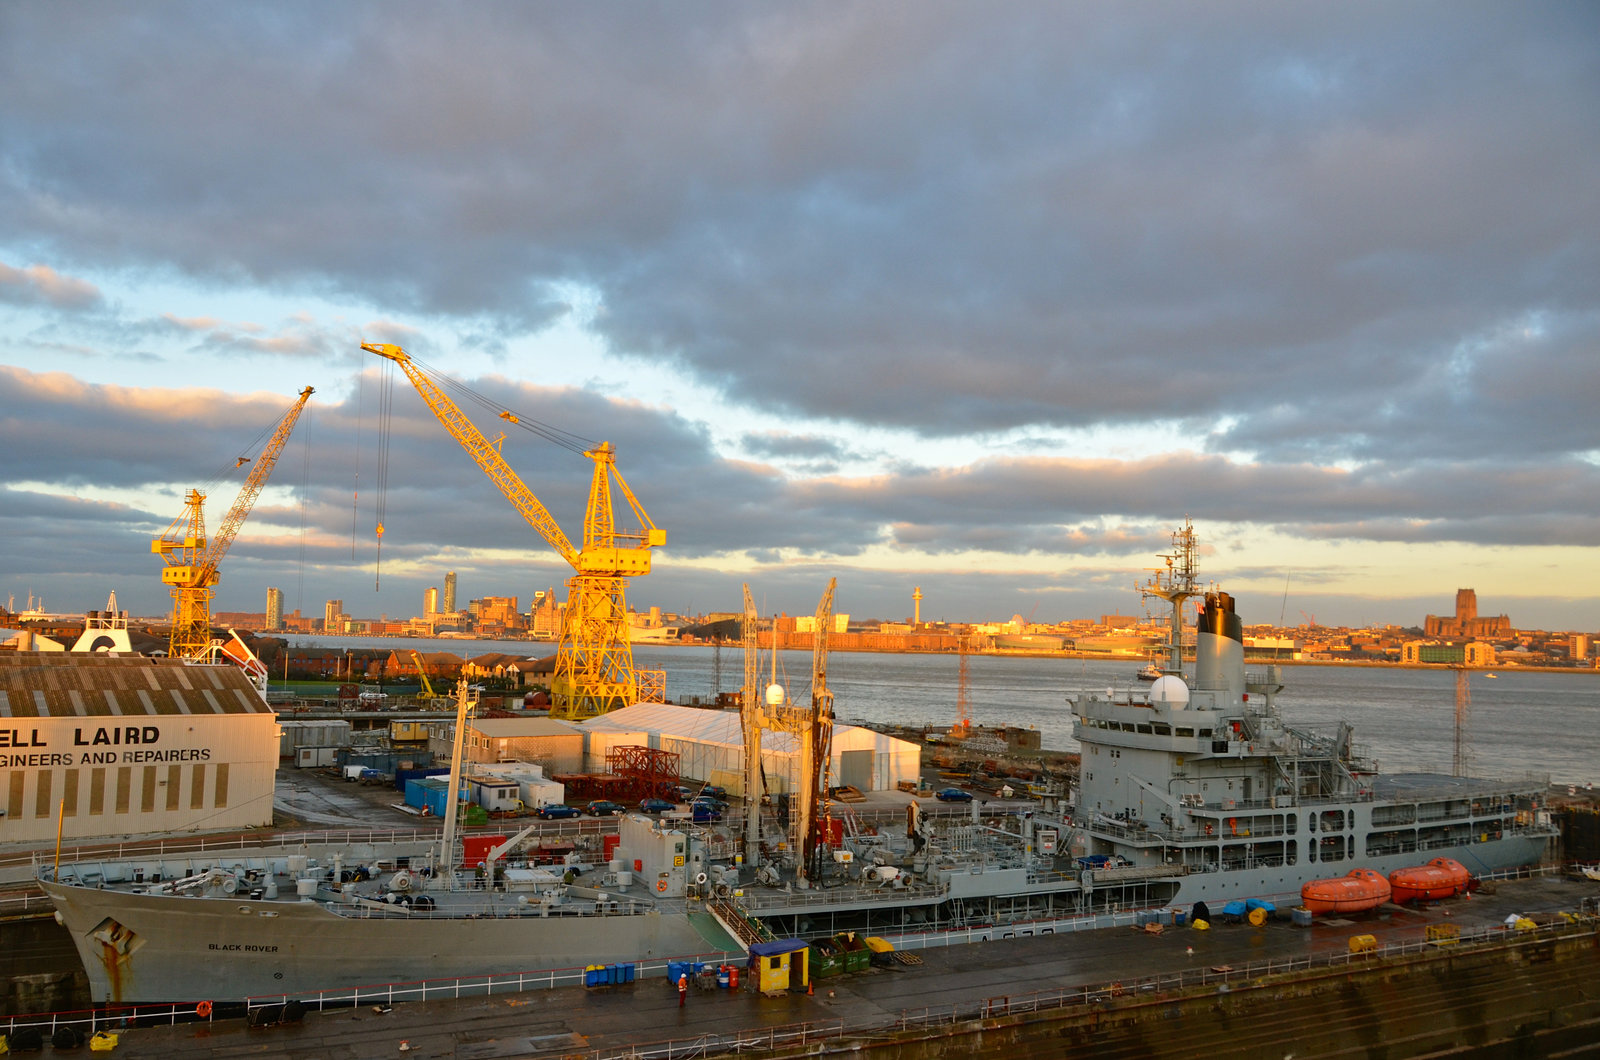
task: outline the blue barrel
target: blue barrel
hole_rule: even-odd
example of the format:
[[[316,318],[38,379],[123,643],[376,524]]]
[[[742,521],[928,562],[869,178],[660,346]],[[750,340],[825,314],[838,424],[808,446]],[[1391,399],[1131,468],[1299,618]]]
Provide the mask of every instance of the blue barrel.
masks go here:
[[[730,979],[728,967],[725,964],[718,967],[717,976],[717,984],[720,989],[728,989],[730,984]]]
[[[675,986],[680,978],[690,972],[690,966],[687,962],[679,961],[669,961],[667,965],[667,972],[670,983]]]
[[[636,966],[633,964],[624,965],[624,983],[634,983],[636,976]]]
[[[1188,923],[1188,913],[1183,910],[1173,910],[1172,915],[1173,926],[1182,927]]]

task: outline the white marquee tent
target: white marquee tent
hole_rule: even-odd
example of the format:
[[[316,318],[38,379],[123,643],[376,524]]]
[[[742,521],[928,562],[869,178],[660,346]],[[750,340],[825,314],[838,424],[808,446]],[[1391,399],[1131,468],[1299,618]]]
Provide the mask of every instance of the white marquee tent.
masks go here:
[[[646,746],[679,754],[681,776],[723,786],[734,794],[743,794],[743,735],[738,711],[714,710],[666,704],[638,704],[584,721],[588,769],[604,770],[608,750],[620,745]],[[832,745],[832,780],[835,785],[852,785],[864,791],[891,789],[903,780],[916,782],[920,774],[921,746],[857,726],[835,724]],[[768,793],[782,793],[797,789],[798,739],[791,734],[769,732],[764,734],[762,757]]]

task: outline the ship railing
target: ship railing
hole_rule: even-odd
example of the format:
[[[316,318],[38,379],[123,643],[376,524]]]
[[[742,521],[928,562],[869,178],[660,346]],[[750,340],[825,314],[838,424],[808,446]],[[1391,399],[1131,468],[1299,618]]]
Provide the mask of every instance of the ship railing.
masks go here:
[[[1235,965],[1206,966],[1149,977],[977,999],[902,1011],[895,1015],[827,1020],[593,1049],[568,1055],[575,1060],[677,1060],[806,1045],[822,1048],[827,1041],[931,1035],[966,1024],[1037,1013],[1097,1009],[1126,1004],[1170,1003],[1174,994],[1274,989],[1271,977],[1322,970],[1333,973],[1365,967],[1385,958],[1416,956],[1439,949],[1435,940],[1411,940],[1360,953],[1315,954]],[[1543,946],[1551,936],[1600,937],[1594,925],[1561,925],[1514,933],[1499,925],[1463,931],[1449,947],[1456,952],[1471,946]]]
[[[935,885],[920,883],[896,887],[890,882],[880,887],[855,885],[847,887],[821,888],[803,891],[775,892],[756,891],[746,886],[744,895],[736,900],[746,912],[761,916],[763,911],[838,904],[842,902],[897,903],[913,899],[938,898],[949,893],[949,887],[943,884]]]

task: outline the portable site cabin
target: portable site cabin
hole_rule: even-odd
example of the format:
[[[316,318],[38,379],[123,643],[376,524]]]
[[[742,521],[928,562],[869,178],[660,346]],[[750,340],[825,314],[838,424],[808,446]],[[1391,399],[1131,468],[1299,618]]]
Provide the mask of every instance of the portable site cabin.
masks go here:
[[[761,992],[768,996],[779,996],[792,990],[805,989],[809,983],[809,943],[800,939],[783,939],[756,943],[750,946],[747,969],[759,974],[758,984]]]

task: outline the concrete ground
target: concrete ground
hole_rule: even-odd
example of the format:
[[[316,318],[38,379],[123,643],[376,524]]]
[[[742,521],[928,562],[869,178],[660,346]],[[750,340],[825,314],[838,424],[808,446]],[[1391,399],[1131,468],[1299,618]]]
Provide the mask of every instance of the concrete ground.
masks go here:
[[[1352,935],[1373,934],[1381,944],[1422,940],[1427,925],[1450,921],[1466,928],[1501,925],[1507,915],[1577,908],[1582,897],[1600,894],[1600,884],[1545,877],[1499,884],[1492,894],[1454,900],[1418,910],[1389,907],[1366,917],[1320,921],[1308,929],[1277,920],[1264,926],[1220,925],[1207,932],[1171,928],[1158,936],[1132,929],[1114,929],[918,951],[922,965],[875,968],[863,974],[822,980],[811,995],[796,993],[770,999],[746,990],[693,990],[680,1009],[676,991],[661,978],[604,988],[565,988],[498,997],[397,1005],[387,1012],[370,1006],[310,1014],[298,1025],[251,1029],[240,1020],[124,1031],[115,1055],[126,1058],[269,1056],[347,1060],[402,1056],[468,1060],[553,1057],[588,1050],[613,1051],[705,1035],[735,1035],[753,1043],[775,1029],[802,1023],[861,1025],[996,998],[1019,998],[1037,991],[1083,988],[1107,989],[1113,981],[1137,991],[1138,980],[1177,972],[1244,968],[1254,962],[1347,952]]]

